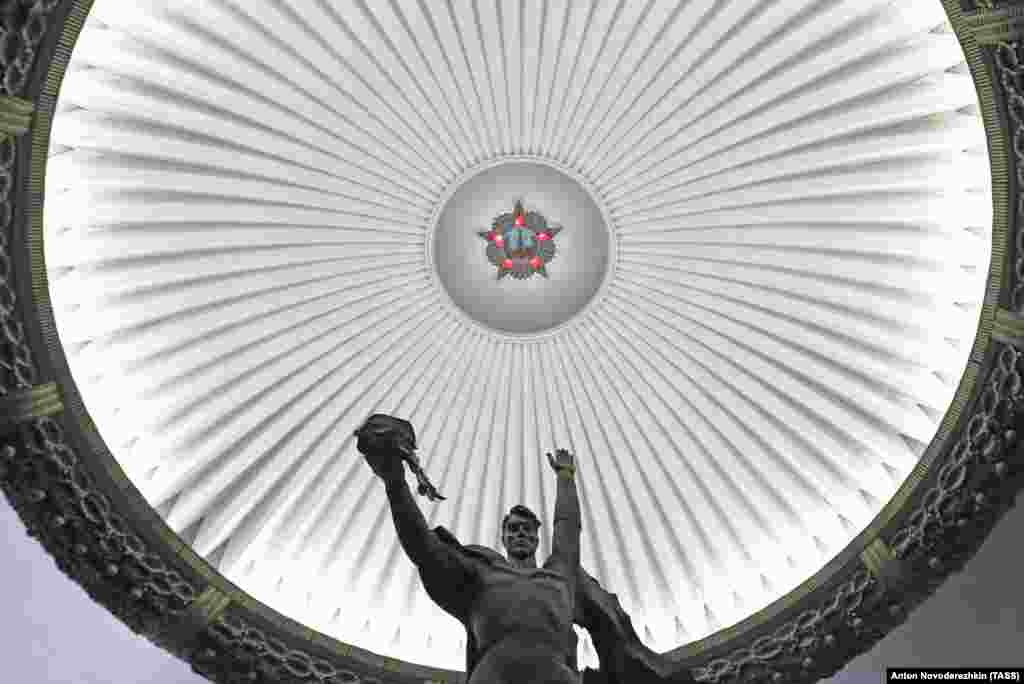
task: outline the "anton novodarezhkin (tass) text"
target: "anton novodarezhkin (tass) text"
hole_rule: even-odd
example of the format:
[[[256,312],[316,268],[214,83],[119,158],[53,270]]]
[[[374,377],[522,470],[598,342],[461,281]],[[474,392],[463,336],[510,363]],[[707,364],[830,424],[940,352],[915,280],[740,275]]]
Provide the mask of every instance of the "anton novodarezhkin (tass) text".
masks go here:
[[[971,668],[887,668],[886,675],[886,682],[936,682],[959,681],[1014,682],[1021,682],[1024,675],[1024,667],[985,667]]]

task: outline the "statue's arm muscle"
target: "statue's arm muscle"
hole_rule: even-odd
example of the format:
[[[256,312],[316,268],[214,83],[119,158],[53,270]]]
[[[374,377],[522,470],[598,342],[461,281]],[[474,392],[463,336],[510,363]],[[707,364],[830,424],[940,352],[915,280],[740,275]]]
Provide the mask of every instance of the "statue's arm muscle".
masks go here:
[[[461,584],[471,580],[472,568],[451,551],[428,526],[425,518],[416,501],[404,477],[386,482],[386,489],[397,534],[403,549],[412,562],[424,573],[431,576],[441,574],[447,576],[450,580]]]
[[[579,564],[581,521],[579,501],[574,478],[559,473],[558,480],[553,528],[551,561],[565,564],[564,568],[573,569]]]

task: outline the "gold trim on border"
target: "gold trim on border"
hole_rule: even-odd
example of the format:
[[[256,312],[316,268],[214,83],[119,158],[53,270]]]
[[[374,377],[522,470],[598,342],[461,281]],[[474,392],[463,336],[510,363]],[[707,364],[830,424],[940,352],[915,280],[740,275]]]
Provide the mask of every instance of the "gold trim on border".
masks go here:
[[[201,632],[221,616],[232,601],[231,597],[213,585],[209,585],[192,603],[186,611],[186,619],[189,623],[190,629],[194,629],[197,633]]]
[[[11,96],[0,96],[0,134],[9,135],[19,135],[27,132],[31,124],[32,116],[36,106],[33,101]]]
[[[52,415],[62,412],[64,407],[56,381],[35,386],[30,389],[12,393],[0,398],[0,427],[9,427],[13,425],[32,418]]]
[[[861,559],[864,565],[874,577],[881,579],[886,576],[887,570],[896,559],[888,545],[881,538],[875,538],[864,550],[861,554]]]
[[[965,17],[964,22],[979,45],[990,45],[1024,38],[1024,7],[1018,6],[1009,6],[994,10],[990,8],[982,9],[976,13]]]
[[[1005,343],[1020,347],[1024,347],[1024,314],[1016,313],[1007,309],[999,308],[996,312],[995,320],[993,328],[993,336],[997,339]]]
[[[941,0],[949,21],[961,46],[977,92],[978,105],[986,135],[992,183],[992,235],[989,277],[979,322],[979,328],[969,357],[980,365],[990,345],[992,327],[1004,278],[1005,262],[1009,249],[1011,208],[1008,194],[1010,166],[1008,144],[999,114],[992,78],[980,46],[969,25],[971,17],[963,14],[958,0]],[[962,406],[967,396],[961,397],[961,391],[965,389],[962,382],[957,394]],[[947,429],[947,421],[943,421],[943,430]]]

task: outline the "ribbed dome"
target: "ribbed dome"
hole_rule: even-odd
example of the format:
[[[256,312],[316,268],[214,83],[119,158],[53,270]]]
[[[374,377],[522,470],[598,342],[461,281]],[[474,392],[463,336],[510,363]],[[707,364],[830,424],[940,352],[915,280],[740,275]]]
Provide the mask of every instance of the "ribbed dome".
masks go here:
[[[97,0],[62,86],[47,176],[46,256],[57,323],[76,381],[103,437],[134,483],[179,534],[241,588],[298,621],[351,644],[410,661],[461,670],[463,629],[433,606],[396,542],[383,490],[354,448],[351,431],[373,412],[395,413],[416,425],[424,465],[449,501],[422,505],[431,524],[447,525],[463,542],[497,545],[501,514],[516,502],[533,507],[550,535],[555,481],[542,456],[557,445],[578,454],[585,567],[619,596],[647,644],[666,651],[739,621],[794,588],[846,545],[889,500],[934,434],[965,366],[977,324],[990,252],[988,166],[974,88],[939,2],[690,0],[508,3],[492,0],[337,2]],[[478,232],[518,200],[564,226],[548,278],[487,280],[529,335],[467,313],[456,299],[486,294],[447,278],[493,268]],[[564,199],[580,191],[604,225],[605,241],[583,239],[596,224]],[[550,314],[587,276],[593,281],[575,306]],[[565,177],[540,188],[526,163]],[[450,200],[476,209],[441,221]],[[472,179],[494,172],[486,197]],[[580,664],[594,664],[590,643],[582,640]]]

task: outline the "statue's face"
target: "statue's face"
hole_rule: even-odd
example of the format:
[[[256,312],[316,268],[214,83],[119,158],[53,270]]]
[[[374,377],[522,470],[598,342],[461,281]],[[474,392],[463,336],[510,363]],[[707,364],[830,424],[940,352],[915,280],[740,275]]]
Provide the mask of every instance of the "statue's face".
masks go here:
[[[519,559],[528,558],[535,555],[539,542],[538,529],[535,522],[528,518],[514,514],[508,518],[502,533],[502,541],[509,557]]]

